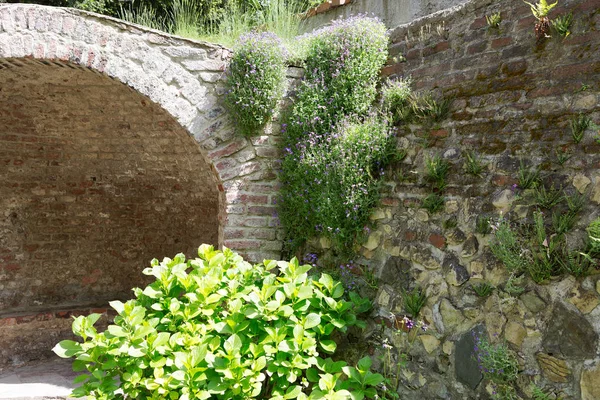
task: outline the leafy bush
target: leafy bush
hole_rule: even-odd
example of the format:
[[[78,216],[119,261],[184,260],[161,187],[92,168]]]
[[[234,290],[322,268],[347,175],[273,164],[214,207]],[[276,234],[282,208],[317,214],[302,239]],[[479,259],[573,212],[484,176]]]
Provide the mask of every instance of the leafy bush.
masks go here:
[[[485,378],[490,380],[493,384],[495,389],[495,399],[510,400],[519,398],[516,394],[513,386],[518,377],[519,369],[518,361],[516,355],[508,347],[505,343],[491,344],[486,338],[475,335],[475,346],[474,351],[479,367]]]
[[[229,69],[227,84],[229,90],[226,98],[226,102],[239,131],[246,135],[253,134],[268,121],[282,95],[285,76],[284,52],[279,39],[272,33],[251,33],[242,37],[239,44],[235,50]]]
[[[412,81],[409,77],[404,79],[392,80],[385,81],[381,89],[381,97],[382,109],[391,114],[393,125],[398,123],[406,118],[412,91],[410,86]]]
[[[98,314],[75,318],[73,332],[83,339],[82,343],[67,340],[59,343],[53,350],[61,357],[75,357],[74,370],[87,372],[76,379],[82,386],[73,391],[76,397],[90,396],[94,399],[245,399],[249,398],[294,399],[347,398],[352,390],[356,398],[375,396],[374,386],[384,380],[380,375],[369,372],[370,360],[364,358],[356,368],[320,358],[320,353],[334,353],[337,344],[330,337],[336,330],[345,331],[351,325],[364,326],[355,316],[368,308],[368,302],[351,293],[351,301],[344,300],[344,287],[325,273],[318,278],[307,275],[312,266],[300,266],[295,258],[288,262],[266,261],[262,264],[252,266],[231,250],[215,251],[212,246],[204,245],[199,248],[199,258],[186,261],[181,253],[173,259],[153,260],[151,267],[144,270],[144,274],[156,277],[155,281],[144,289],[134,289],[135,298],[126,302],[114,301],[109,303],[119,314],[105,332],[97,332],[93,325],[100,318]]]
[[[375,97],[379,71],[387,57],[387,38],[384,25],[375,19],[359,17],[336,22],[304,38],[306,50],[306,76],[299,88],[297,98],[287,118],[287,124],[284,129],[284,156],[281,175],[282,185],[280,205],[280,217],[287,235],[286,250],[295,252],[307,239],[320,235],[331,238],[336,249],[343,253],[351,253],[354,243],[360,240],[372,209],[377,203],[379,177],[385,164],[393,153],[393,143],[386,121],[370,110]]]

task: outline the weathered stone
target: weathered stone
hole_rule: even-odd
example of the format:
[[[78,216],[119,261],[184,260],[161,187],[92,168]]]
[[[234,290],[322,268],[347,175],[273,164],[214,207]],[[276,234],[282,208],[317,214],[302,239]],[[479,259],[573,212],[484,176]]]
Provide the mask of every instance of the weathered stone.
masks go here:
[[[464,317],[460,311],[454,307],[448,299],[445,298],[441,300],[439,309],[442,319],[445,328],[451,331],[459,326],[464,321]]]
[[[596,400],[600,399],[600,365],[597,361],[595,364],[585,366],[582,372],[580,381],[581,397],[582,400]]]
[[[600,204],[600,175],[596,175],[594,179],[595,181],[592,192],[591,199],[593,201],[596,203]]]
[[[442,350],[445,354],[450,355],[453,353],[455,346],[454,342],[448,340],[444,342],[442,346]]]
[[[397,290],[405,289],[406,291],[409,287],[410,281],[410,270],[411,266],[410,262],[398,257],[390,257],[386,262],[381,271],[380,280],[385,283],[393,287]]]
[[[597,104],[598,102],[595,94],[588,94],[577,99],[574,104],[574,109],[580,110],[581,109],[585,109],[585,110],[594,108]]]
[[[572,373],[565,361],[544,353],[538,353],[536,356],[538,362],[546,378],[554,382],[560,383],[564,383],[568,382],[568,376]]]
[[[369,236],[366,243],[363,246],[368,250],[372,250],[376,249],[379,245],[380,244],[383,233],[379,231],[373,231]]]
[[[385,217],[385,213],[382,209],[378,208],[374,210],[370,217],[371,220],[377,220],[384,219]]]
[[[578,313],[567,309],[562,303],[558,302],[555,306],[548,322],[542,345],[547,352],[553,354],[559,354],[567,358],[584,359],[591,358],[595,355],[598,339],[598,335],[594,330],[590,323]]]
[[[568,301],[574,305],[584,314],[588,314],[596,308],[600,303],[600,299],[594,291],[590,290],[585,290],[580,287],[575,287],[569,296]]]
[[[514,344],[518,350],[520,349],[523,343],[523,341],[527,335],[527,331],[522,325],[518,323],[513,321],[509,321],[506,325],[505,330],[505,337],[508,342]]]
[[[454,229],[446,235],[448,245],[457,245],[464,242],[467,238],[465,234],[462,230],[458,229]]]
[[[546,303],[541,299],[532,291],[524,293],[520,296],[520,300],[522,301],[526,308],[530,310],[532,313],[536,314],[546,308]]]
[[[471,257],[478,253],[479,247],[479,243],[475,235],[469,235],[469,236],[465,242],[464,242],[461,254],[462,257]]]
[[[458,211],[459,207],[458,202],[454,200],[450,200],[445,202],[445,208],[444,212],[447,214],[452,214]]]
[[[418,209],[414,217],[420,222],[427,222],[429,219],[429,215],[426,210]]]
[[[432,253],[431,249],[421,247],[417,249],[412,253],[412,260],[416,263],[421,265],[428,269],[438,269],[440,266],[440,261]]]
[[[574,176],[573,181],[573,185],[577,190],[579,193],[584,194],[586,190],[591,181],[589,178],[582,174],[578,174]]]
[[[515,195],[513,191],[509,189],[505,189],[494,194],[492,202],[493,206],[499,211],[506,213],[509,211],[515,199]]]
[[[429,237],[428,239],[430,243],[434,246],[439,249],[443,249],[444,248],[446,244],[446,240],[444,236],[436,233],[432,233]]]
[[[449,285],[456,286],[460,286],[469,280],[469,274],[466,268],[460,264],[458,257],[452,253],[449,253],[445,255],[444,261],[442,265],[446,279]]]
[[[480,261],[476,260],[469,262],[469,268],[471,277],[473,278],[482,279],[483,277],[482,273],[484,270],[484,263]]]
[[[424,347],[428,354],[430,354],[439,347],[440,341],[432,335],[420,335],[419,337]]]
[[[455,357],[454,362],[456,374],[456,378],[461,382],[465,384],[472,389],[477,388],[483,377],[478,364],[474,355],[475,341],[474,336],[480,337],[484,335],[485,329],[482,325],[478,325],[470,331],[463,334],[456,344],[455,351]]]
[[[497,337],[501,335],[505,324],[507,320],[504,314],[497,312],[485,312],[485,321],[487,330],[490,337]]]
[[[599,295],[600,293],[600,281],[599,279],[596,283],[596,287],[595,285],[596,291]]]
[[[381,288],[375,302],[378,305],[385,308],[389,306],[391,297],[386,288]]]

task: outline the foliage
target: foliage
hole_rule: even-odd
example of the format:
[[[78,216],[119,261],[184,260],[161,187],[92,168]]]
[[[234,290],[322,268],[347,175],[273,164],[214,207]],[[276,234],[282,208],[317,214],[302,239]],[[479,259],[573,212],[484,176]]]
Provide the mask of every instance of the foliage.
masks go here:
[[[539,0],[539,2],[535,4],[525,1],[524,2],[530,6],[532,13],[536,19],[540,20],[541,19],[547,17],[549,11],[557,5],[558,1],[552,4],[548,4],[546,0]]]
[[[478,155],[471,151],[466,153],[466,157],[464,165],[464,168],[467,173],[476,176],[480,176],[484,168]]]
[[[515,382],[518,376],[519,369],[518,361],[515,354],[511,351],[505,343],[491,344],[486,338],[475,335],[475,343],[474,352],[481,371],[485,378],[496,384],[510,384]]]
[[[479,215],[476,220],[476,223],[475,232],[484,235],[486,235],[492,232],[491,223],[491,219],[489,216]]]
[[[572,153],[565,149],[560,148],[556,148],[555,152],[559,165],[563,165],[572,157]]]
[[[600,216],[590,223],[587,228],[588,236],[589,241],[592,252],[596,253],[600,253]]]
[[[554,398],[547,394],[540,388],[536,385],[532,383],[532,399],[535,400],[554,400],[552,399]]]
[[[322,236],[331,238],[335,250],[343,254],[351,254],[354,244],[363,239],[370,215],[379,198],[379,183],[384,167],[396,154],[394,141],[387,123],[378,113],[369,111],[375,98],[379,71],[386,59],[387,39],[384,24],[372,18],[357,17],[336,22],[304,38],[307,50],[306,75],[298,90],[297,98],[287,117],[287,123],[284,127],[281,198],[279,202],[279,215],[286,232],[286,251],[295,252],[311,237]]]
[[[565,192],[563,197],[567,204],[570,213],[575,214],[576,214],[583,208],[585,201],[585,197],[576,192],[571,195],[570,195]]]
[[[588,275],[593,264],[593,260],[589,255],[582,252],[572,251],[567,253],[566,257],[564,257],[561,261],[563,267],[565,272],[570,274],[576,277],[584,277]]]
[[[421,308],[425,305],[427,298],[426,294],[422,290],[422,289],[417,286],[410,292],[403,290],[402,293],[404,308],[414,319],[418,318]]]
[[[226,103],[236,124],[237,129],[244,135],[251,135],[255,133],[268,121],[283,93],[283,87],[285,79],[285,62],[284,51],[279,40],[273,33],[251,33],[242,37],[238,46],[235,50],[230,65],[227,80],[228,91],[226,99]]]
[[[445,188],[446,184],[446,178],[449,172],[450,164],[446,160],[442,159],[439,155],[435,155],[435,156],[425,159],[425,165],[427,172],[426,178],[436,189],[441,190]]]
[[[509,277],[505,285],[504,290],[512,296],[516,296],[521,294],[526,290],[523,286],[524,282],[524,275],[519,276],[517,277],[513,272]]]
[[[424,121],[429,120],[435,122],[440,122],[447,117],[453,100],[449,98],[436,99],[431,92],[420,93],[414,94],[409,98],[410,102],[410,109],[409,116],[411,115],[418,120]]]
[[[144,3],[140,4],[139,6],[134,8],[130,2],[129,7],[120,7],[119,14],[119,18],[140,25],[148,27],[152,29],[162,30],[166,31],[169,30],[168,22],[165,16],[158,16],[156,9]]]
[[[572,133],[572,137],[575,143],[578,144],[582,141],[586,130],[590,127],[591,123],[591,119],[585,115],[581,114],[570,119],[569,124]]]
[[[511,228],[510,223],[505,219],[500,219],[493,227],[494,237],[490,244],[490,248],[492,252],[506,267],[511,272],[525,271],[527,263],[526,260],[523,256],[523,250],[517,236]]]
[[[535,187],[534,192],[535,204],[545,209],[550,209],[559,203],[563,200],[561,190],[557,189],[553,185],[548,189],[546,189],[545,185],[541,184]]]
[[[523,190],[536,187],[540,180],[539,173],[538,169],[531,168],[527,168],[522,160],[521,160],[519,169],[518,174],[518,184],[519,188]]]
[[[473,291],[480,297],[487,297],[493,292],[494,288],[493,286],[486,282],[485,282],[472,286]]]
[[[444,208],[445,198],[435,193],[431,193],[422,200],[421,207],[425,209],[432,214],[436,213],[440,211]]]
[[[384,83],[381,89],[381,95],[382,109],[391,115],[392,122],[395,126],[397,124],[406,118],[405,113],[409,104],[410,97],[412,92],[410,86],[413,81],[409,78],[403,78],[405,79],[389,80]]]
[[[495,12],[497,13],[492,14],[489,16],[486,15],[486,21],[489,28],[493,28],[495,29],[499,28],[499,26],[502,20],[501,13],[499,12]]]
[[[83,339],[82,343],[67,340],[59,343],[53,350],[61,357],[75,357],[74,369],[87,372],[75,380],[84,384],[73,392],[78,397],[89,395],[95,399],[138,398],[151,399],[238,399],[255,398],[288,399],[346,398],[353,392],[358,398],[374,396],[374,387],[383,380],[383,376],[369,372],[370,360],[362,359],[356,368],[320,358],[320,354],[335,352],[336,344],[330,337],[336,330],[345,331],[349,325],[365,326],[356,319],[356,313],[366,310],[357,308],[355,302],[344,300],[344,287],[325,273],[318,277],[308,275],[311,265],[299,265],[296,259],[286,262],[269,261],[252,266],[231,250],[215,251],[212,246],[204,245],[199,248],[199,258],[187,261],[181,253],[173,259],[153,260],[151,267],[144,270],[144,274],[155,277],[155,281],[144,289],[134,289],[135,298],[126,302],[114,301],[109,303],[119,314],[105,332],[97,332],[93,325],[99,318],[98,314],[75,318],[73,332]],[[305,389],[300,383],[310,381]],[[122,395],[116,393],[117,387],[123,391]]]
[[[572,24],[573,20],[573,15],[574,14],[571,13],[556,17],[551,23],[554,29],[558,34],[564,38],[570,35],[570,28]]]

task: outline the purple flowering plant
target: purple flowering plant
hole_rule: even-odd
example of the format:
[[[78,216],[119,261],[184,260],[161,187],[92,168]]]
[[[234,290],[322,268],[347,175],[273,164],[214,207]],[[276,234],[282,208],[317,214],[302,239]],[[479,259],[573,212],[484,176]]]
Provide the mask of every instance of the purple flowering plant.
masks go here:
[[[280,40],[275,34],[268,32],[252,32],[242,36],[234,51],[227,75],[227,93],[225,101],[239,132],[247,136],[254,134],[270,120],[283,93],[285,78],[285,50]]]
[[[516,381],[519,371],[519,364],[515,353],[509,349],[506,343],[500,343],[492,344],[484,337],[474,332],[473,336],[475,344],[474,347],[474,356],[484,377],[496,385],[509,386]]]
[[[373,111],[379,72],[387,57],[387,38],[384,25],[374,18],[355,17],[342,21],[338,21],[303,38],[306,50],[305,77],[298,90],[294,104],[288,115],[283,135],[282,190],[280,204],[280,216],[289,239],[287,251],[295,252],[310,238],[317,236],[329,237],[338,252],[348,255],[353,253],[354,245],[364,237],[371,213],[379,198],[379,184],[390,155],[393,142],[388,122],[379,110]]]

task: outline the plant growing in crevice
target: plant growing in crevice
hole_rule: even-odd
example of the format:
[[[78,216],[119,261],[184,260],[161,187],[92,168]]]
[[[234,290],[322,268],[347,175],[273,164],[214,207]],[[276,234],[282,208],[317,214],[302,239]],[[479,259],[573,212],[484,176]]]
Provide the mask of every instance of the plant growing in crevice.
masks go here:
[[[484,235],[486,235],[492,232],[492,229],[491,224],[492,220],[490,216],[479,215],[476,220],[475,232]]]
[[[589,245],[591,252],[600,255],[600,217],[597,218],[589,224],[586,230],[588,234]]]
[[[481,161],[475,153],[470,151],[466,153],[466,157],[464,165],[464,168],[467,173],[472,175],[481,177],[481,174],[484,168],[484,165],[482,165]]]
[[[450,164],[446,160],[442,159],[439,155],[435,155],[435,156],[425,159],[425,166],[427,171],[426,178],[432,185],[435,189],[442,190],[446,187],[446,179],[450,168]]]
[[[431,193],[422,200],[421,207],[427,210],[429,213],[434,214],[440,211],[444,208],[445,201],[444,197],[439,195],[435,193]]]
[[[565,200],[570,213],[576,214],[584,207],[585,201],[585,196],[575,192],[571,195],[565,192],[563,196]]]
[[[534,190],[534,194],[535,204],[538,206],[548,210],[560,203],[563,199],[562,191],[560,189],[556,189],[552,183],[550,188],[546,189],[546,186],[542,184],[536,186]]]
[[[505,400],[519,399],[513,386],[518,378],[519,369],[518,360],[514,352],[509,349],[506,343],[491,344],[487,339],[474,333],[475,346],[474,349],[475,357],[483,376],[493,384],[495,388],[495,398]]]
[[[488,16],[488,15],[485,16],[488,28],[489,29],[498,29],[502,20],[501,14],[500,12],[496,12]]]
[[[550,37],[550,22],[548,17],[548,13],[556,6],[558,2],[552,4],[548,4],[547,0],[540,0],[535,4],[525,1],[524,2],[530,6],[532,13],[537,20],[535,26],[535,30],[536,38],[539,40]]]
[[[570,31],[571,26],[573,21],[573,14],[569,13],[561,16],[556,17],[555,19],[551,21],[552,26],[557,33],[562,37],[565,38],[569,36],[571,32]]]
[[[406,111],[409,105],[410,97],[412,92],[411,87],[412,80],[409,78],[402,78],[404,79],[388,80],[382,85],[381,92],[381,108],[392,116],[392,123],[395,125],[407,118]]]
[[[518,173],[518,187],[523,190],[536,187],[540,181],[540,177],[539,170],[534,168],[530,168],[526,167],[524,162],[521,159],[520,163],[520,167]]]
[[[576,214],[570,211],[565,213],[559,212],[552,212],[552,225],[554,230],[556,234],[561,235],[566,233],[570,231],[573,227],[575,223],[576,219]]]
[[[407,313],[411,315],[413,319],[418,318],[420,311],[425,304],[427,299],[425,294],[420,287],[416,286],[409,292],[405,290],[402,291],[402,296],[404,308]]]
[[[283,88],[285,77],[285,60],[283,47],[279,39],[274,34],[266,33],[251,33],[241,37],[239,44],[235,49],[229,68],[227,79],[228,92],[226,98],[226,105],[231,113],[237,129],[241,134],[248,136],[255,134],[264,126],[271,117],[283,93]]]
[[[515,273],[511,273],[504,287],[504,291],[508,293],[509,295],[513,296],[517,296],[521,294],[525,291],[524,282],[524,275],[517,276]]]
[[[560,147],[555,150],[555,154],[559,165],[563,166],[572,156],[572,153],[566,149]]]
[[[579,116],[575,116],[570,119],[569,124],[572,134],[573,141],[577,144],[581,142],[584,136],[585,132],[591,125],[591,120],[588,116],[581,114],[577,115]]]
[[[453,100],[449,98],[436,99],[431,92],[426,92],[424,93],[413,94],[410,99],[411,109],[412,107],[412,113],[417,119],[424,120],[430,120],[434,122],[440,122],[446,118],[449,112]]]
[[[458,219],[455,217],[457,216],[452,216],[443,221],[443,228],[446,230],[448,230],[456,228],[458,225]]]
[[[490,244],[490,248],[492,252],[505,266],[509,272],[517,273],[526,270],[527,262],[526,258],[523,255],[524,251],[518,237],[512,229],[509,222],[502,217],[497,223],[493,225],[492,229],[494,233],[494,237]]]
[[[582,252],[576,251],[569,251],[564,257],[560,259],[560,261],[565,272],[574,276],[578,278],[588,276],[593,265],[593,259],[587,254]]]
[[[473,291],[480,297],[485,298],[483,297],[487,297],[493,292],[494,288],[493,286],[486,282],[485,282],[472,286]]]

